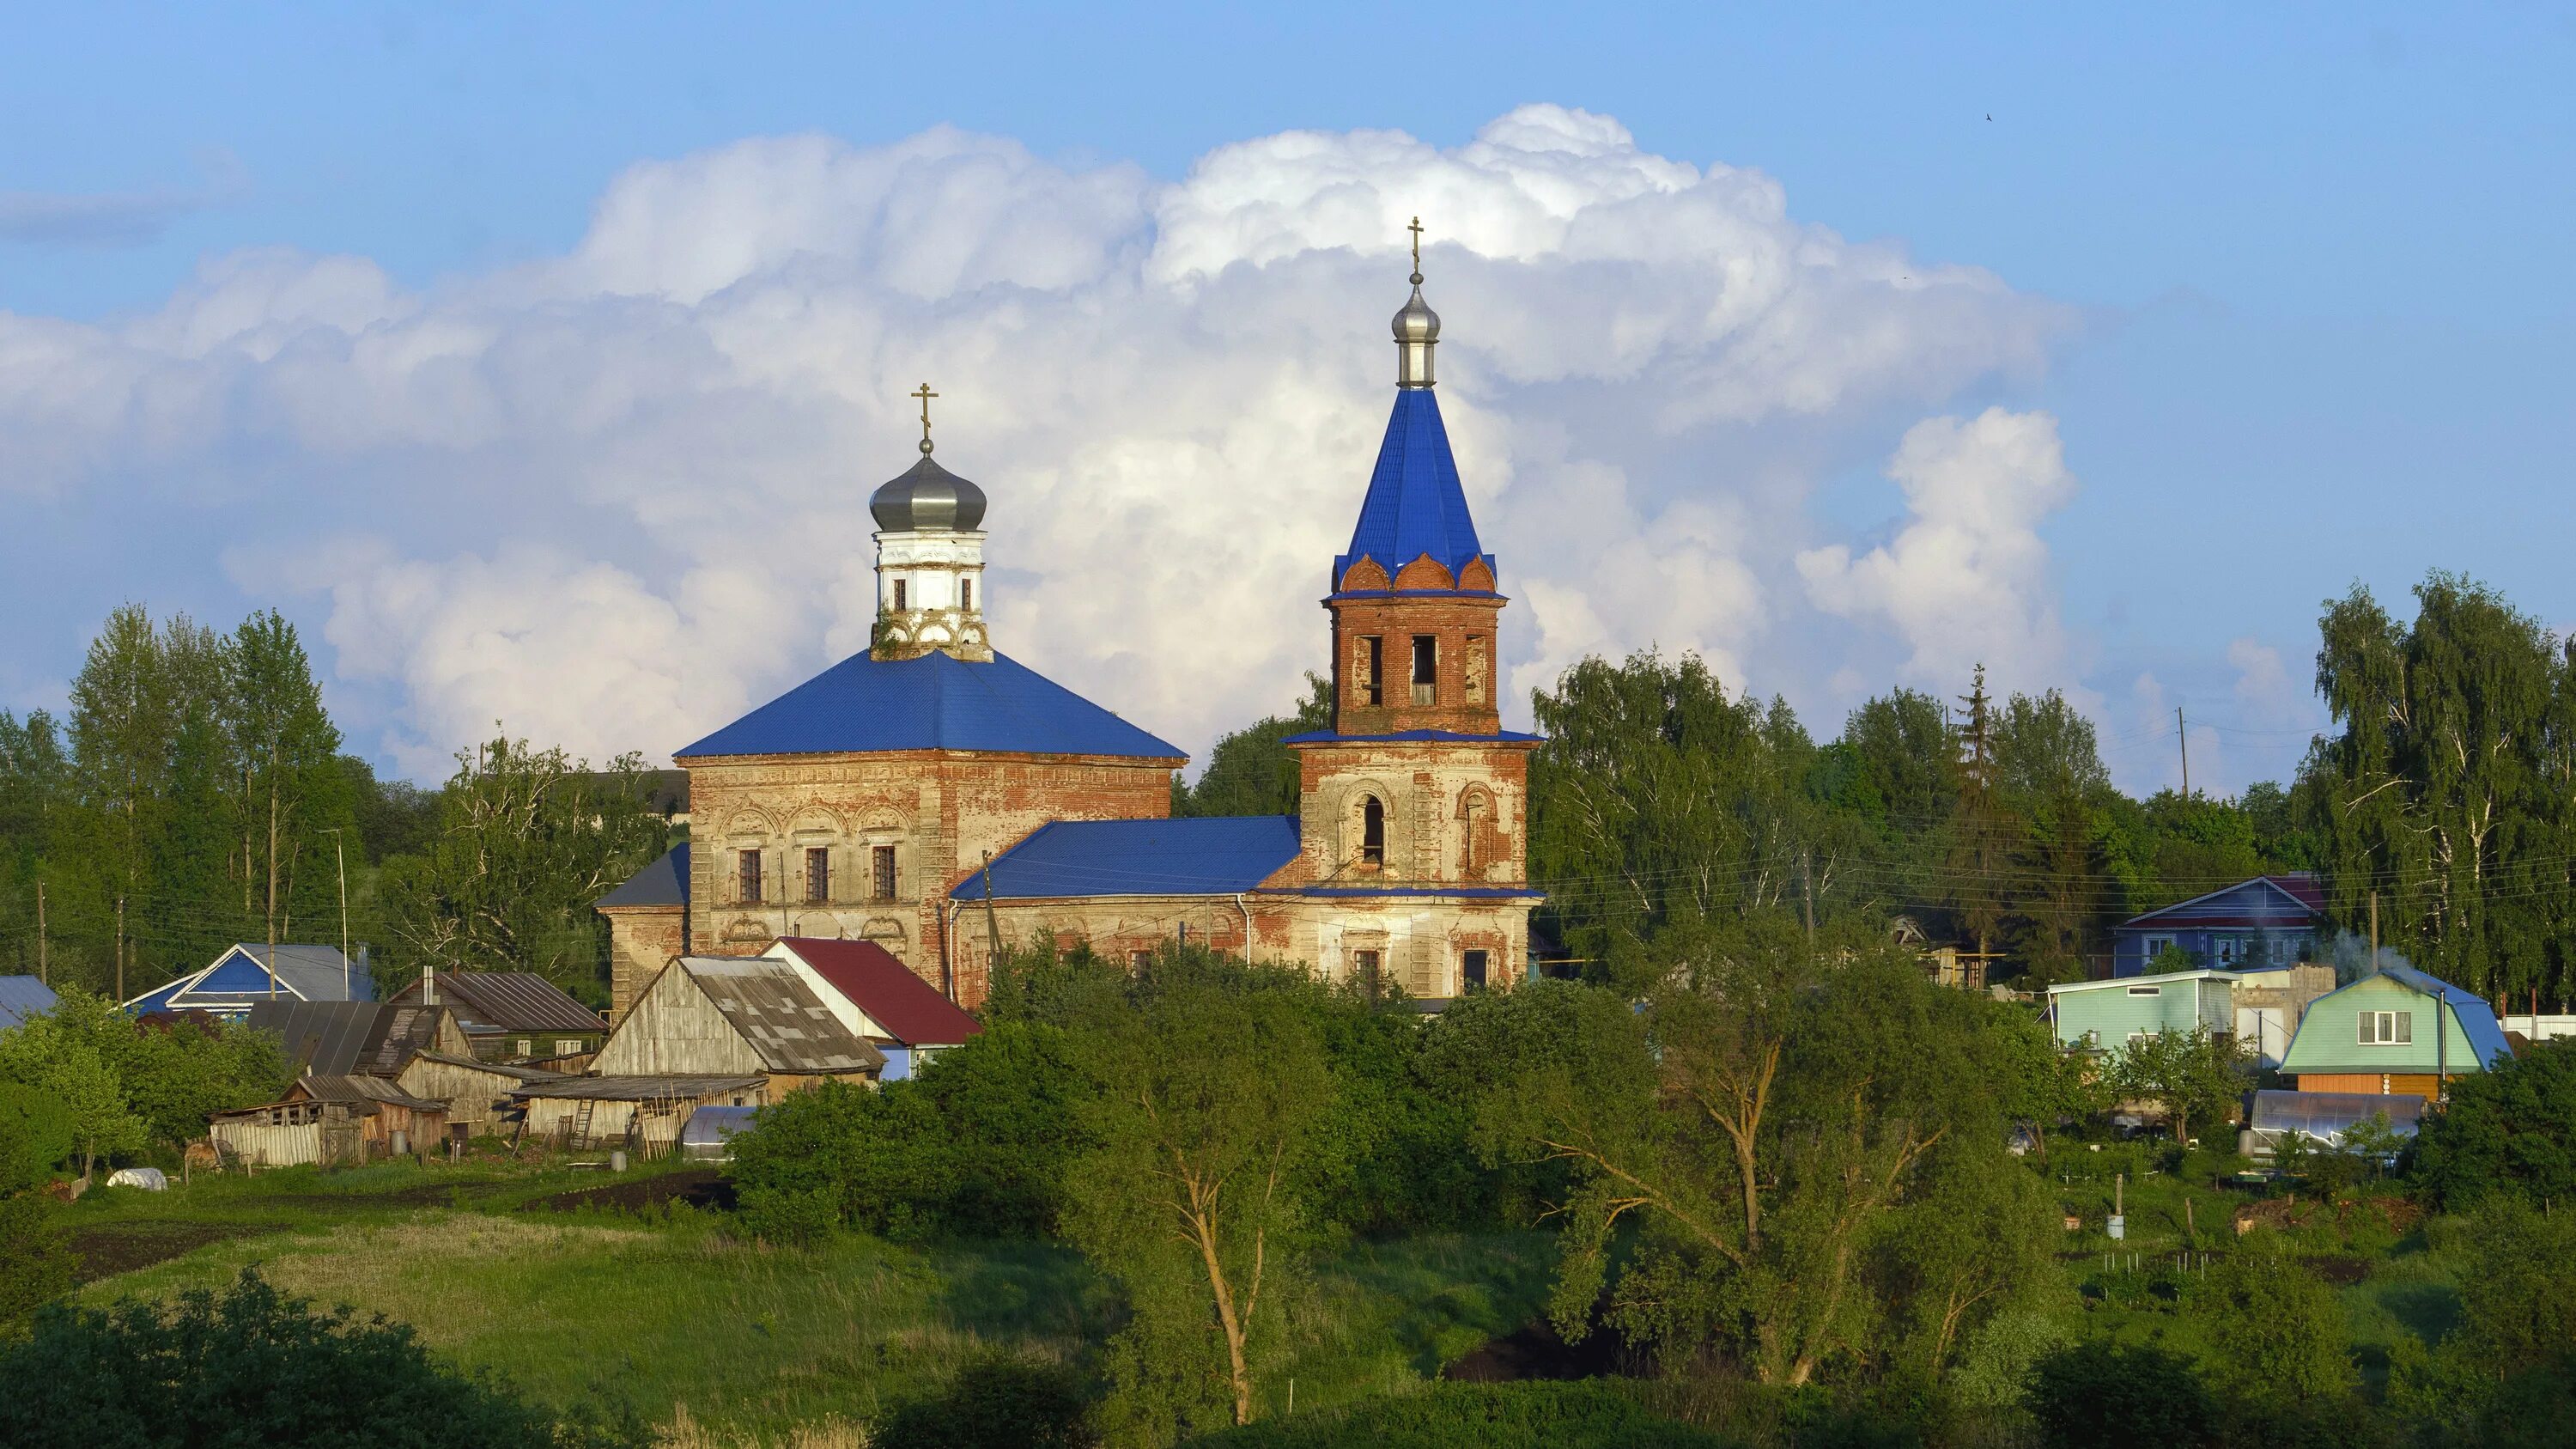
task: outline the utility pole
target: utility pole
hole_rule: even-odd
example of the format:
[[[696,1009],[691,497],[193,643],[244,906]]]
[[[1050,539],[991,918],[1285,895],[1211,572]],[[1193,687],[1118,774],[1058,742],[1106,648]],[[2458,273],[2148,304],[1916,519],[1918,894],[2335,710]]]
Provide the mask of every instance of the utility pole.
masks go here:
[[[120,1002],[126,999],[124,988],[125,980],[125,897],[121,895],[117,898],[116,911],[116,942],[115,957],[116,997]]]
[[[987,909],[989,958],[988,971],[997,964],[1001,953],[991,870],[992,853],[988,850],[983,853],[983,864],[982,871]]]
[[[36,898],[39,944],[39,971],[40,983],[49,986],[49,952],[46,919],[45,885],[40,879],[36,884]]]
[[[2182,707],[2176,706],[2178,737],[2181,753],[2182,793],[2187,802],[2191,797],[2188,773],[2188,751],[2187,728]]]
[[[332,834],[335,840],[335,854],[338,870],[341,935],[341,948],[344,966],[344,999],[352,999],[352,967],[349,954],[349,939],[346,892],[344,828],[330,827],[320,832]]]
[[[2379,934],[2378,894],[2374,889],[2370,894],[2369,918],[2370,922],[2370,949],[2369,974],[2376,974],[2378,970]]]

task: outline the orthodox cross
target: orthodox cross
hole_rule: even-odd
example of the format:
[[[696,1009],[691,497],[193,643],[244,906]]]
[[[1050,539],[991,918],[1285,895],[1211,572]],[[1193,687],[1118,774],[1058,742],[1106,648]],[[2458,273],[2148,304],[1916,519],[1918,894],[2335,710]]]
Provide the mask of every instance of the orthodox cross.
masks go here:
[[[921,402],[921,419],[923,435],[919,450],[926,456],[933,451],[930,433],[931,429],[928,402],[939,395],[931,391],[928,385],[925,381],[916,392],[909,395],[918,398]]]
[[[1423,229],[1417,215],[1410,222],[1408,229],[1412,234],[1412,259],[1415,285],[1420,285],[1420,240]]]

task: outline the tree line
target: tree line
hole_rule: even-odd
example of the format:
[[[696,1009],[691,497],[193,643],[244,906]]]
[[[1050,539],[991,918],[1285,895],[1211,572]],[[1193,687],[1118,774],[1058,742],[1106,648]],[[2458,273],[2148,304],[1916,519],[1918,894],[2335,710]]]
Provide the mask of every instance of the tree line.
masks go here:
[[[501,734],[460,754],[454,775],[434,790],[379,777],[364,759],[345,752],[295,625],[265,610],[223,633],[180,614],[157,622],[138,604],[110,614],[70,686],[68,715],[0,713],[0,968],[126,999],[208,963],[231,942],[368,944],[378,984],[391,989],[418,974],[422,964],[540,971],[577,994],[598,998],[606,935],[589,902],[666,848],[669,828],[638,755],[602,767]]]

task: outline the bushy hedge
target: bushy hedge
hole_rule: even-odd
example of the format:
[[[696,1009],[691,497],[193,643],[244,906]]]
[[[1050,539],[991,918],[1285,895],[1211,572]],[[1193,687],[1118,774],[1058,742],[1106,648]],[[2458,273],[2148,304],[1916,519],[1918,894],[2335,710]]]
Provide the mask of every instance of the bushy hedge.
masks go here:
[[[1437,1383],[1417,1392],[1369,1399],[1343,1409],[1259,1422],[1188,1441],[1201,1449],[1337,1449],[1362,1444],[1372,1449],[1723,1449],[1730,1441],[1710,1432],[1656,1416],[1620,1385],[1602,1381],[1491,1384]]]

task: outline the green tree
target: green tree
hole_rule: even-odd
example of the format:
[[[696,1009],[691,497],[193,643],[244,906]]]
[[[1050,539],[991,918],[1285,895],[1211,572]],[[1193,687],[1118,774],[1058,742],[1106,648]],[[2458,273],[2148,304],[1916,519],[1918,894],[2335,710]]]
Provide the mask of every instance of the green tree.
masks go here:
[[[1078,1246],[1125,1289],[1136,1316],[1111,1349],[1113,1429],[1165,1439],[1174,1427],[1206,1427],[1210,1388],[1237,1425],[1255,1417],[1259,1377],[1284,1346],[1284,1301],[1300,1276],[1312,1212],[1304,1188],[1312,1135],[1331,1092],[1317,1036],[1288,991],[1229,991],[1213,980],[1184,978],[1156,984],[1130,1018],[1112,1024],[1090,1044],[1103,1089],[1082,1114],[1094,1145],[1069,1177],[1074,1201],[1067,1228]]]
[[[2226,1122],[2249,1085],[2247,1049],[2232,1037],[2214,1035],[2197,1026],[2190,1031],[2153,1034],[2131,1040],[2111,1055],[2106,1076],[2117,1096],[2154,1102],[2169,1115],[2176,1143],[2190,1141],[2192,1123]]]
[[[341,736],[330,720],[295,627],[273,610],[247,618],[233,634],[225,655],[232,751],[240,772],[238,808],[245,917],[258,922],[268,944],[291,938],[300,905],[307,921],[319,926],[334,883],[322,830],[354,826],[355,808],[338,754]],[[324,856],[322,871],[312,870],[317,847]]]
[[[1329,729],[1332,723],[1331,681],[1309,673],[1306,677],[1307,693],[1292,716],[1268,717],[1219,739],[1198,782],[1185,787],[1176,775],[1173,782],[1172,811],[1173,816],[1231,816],[1297,814],[1301,797],[1300,768],[1295,752],[1282,742],[1292,735]]]
[[[2040,1430],[2040,1442],[2052,1449],[2196,1449],[2215,1443],[2221,1421],[2218,1411],[2189,1358],[2160,1348],[2109,1343],[2084,1343],[2062,1349],[2039,1360],[2026,1401]]]
[[[141,1150],[148,1138],[144,1122],[133,1112],[114,1069],[86,1037],[69,1030],[49,1015],[31,1020],[0,1036],[0,1079],[31,1088],[61,1103],[68,1116],[80,1177],[87,1181],[99,1159]]]
[[[2564,1267],[2576,1258],[2576,1212],[2537,1207],[2514,1196],[2498,1196],[2468,1216],[2446,1251],[2457,1258],[2462,1320],[2456,1339],[2445,1345],[2490,1382],[2520,1373],[2551,1368],[2568,1359],[2576,1342],[2576,1287],[2571,1287]]]
[[[2237,1401],[2277,1408],[2303,1407],[2350,1396],[2358,1386],[2341,1302],[2328,1284],[2277,1245],[2256,1237],[2218,1259],[2191,1292],[2187,1307],[2210,1347],[2202,1369],[2211,1382]]]
[[[379,881],[392,929],[414,958],[378,984],[391,987],[408,980],[423,958],[449,969],[504,969],[536,972],[577,993],[597,997],[606,959],[605,929],[590,903],[668,848],[669,823],[651,808],[650,778],[637,754],[619,757],[600,773],[558,748],[543,750],[503,737],[458,755],[459,769],[444,788],[436,837],[424,854],[388,863]]]
[[[2446,1109],[2419,1124],[2414,1163],[2415,1175],[2439,1205],[2460,1212],[2497,1196],[2513,1196],[2528,1201],[2576,1202],[2576,1040],[2539,1042],[2488,1070],[2452,1080]]]

